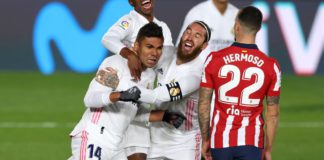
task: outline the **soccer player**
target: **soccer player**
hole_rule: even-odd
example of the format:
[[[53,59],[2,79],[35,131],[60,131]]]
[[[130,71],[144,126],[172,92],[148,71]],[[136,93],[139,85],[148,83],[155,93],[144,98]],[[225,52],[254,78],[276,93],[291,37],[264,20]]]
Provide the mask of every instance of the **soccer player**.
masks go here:
[[[205,158],[209,158],[210,150],[213,159],[222,160],[232,160],[236,159],[245,160],[271,160],[271,153],[279,117],[279,104],[281,73],[278,62],[274,59],[270,58],[260,51],[255,43],[256,34],[261,29],[262,13],[257,8],[249,6],[240,10],[235,21],[234,31],[236,42],[229,47],[217,52],[212,52],[208,57],[205,64],[205,68],[201,83],[199,99],[199,121],[202,137],[202,153]],[[210,119],[210,105],[213,89],[216,94],[214,111]],[[263,120],[263,100],[266,96],[266,121]],[[264,123],[266,124],[266,134],[263,129]],[[261,156],[264,151],[264,157]],[[266,135],[264,140],[264,134]]]
[[[114,54],[119,54],[128,60],[128,64],[131,71],[131,75],[136,79],[140,79],[141,68],[140,61],[136,55],[131,49],[133,46],[138,32],[141,27],[146,24],[150,22],[154,22],[162,27],[163,31],[164,39],[164,48],[167,46],[173,46],[172,38],[170,30],[166,23],[155,18],[153,14],[154,4],[154,0],[128,0],[129,2],[134,8],[129,14],[122,17],[110,28],[108,30],[105,34],[102,39],[102,43],[104,46],[106,48]]]
[[[158,73],[158,87],[153,90],[148,90],[139,86],[141,91],[141,97],[138,101],[159,105],[159,109],[167,110],[173,112],[180,112],[186,116],[186,122],[178,128],[178,129],[170,125],[163,122],[155,122],[151,124],[151,148],[147,158],[152,159],[169,159],[200,160],[200,142],[201,142],[199,126],[198,125],[198,103],[198,92],[204,61],[198,57],[202,50],[207,47],[210,36],[210,29],[203,21],[195,21],[188,26],[181,39],[180,45],[176,48],[174,50],[173,58],[168,61],[164,61],[157,66],[156,69]]]
[[[150,22],[154,22],[162,27],[163,31],[164,39],[163,48],[164,50],[173,45],[171,33],[166,23],[163,22],[154,17],[153,13],[154,7],[154,0],[128,0],[130,4],[134,9],[129,14],[122,17],[108,30],[103,37],[102,42],[105,47],[114,54],[118,54],[127,59],[128,59],[128,64],[131,74],[134,79],[139,80],[141,76],[142,68],[141,63],[137,55],[131,49],[134,45],[135,40],[138,32],[141,27],[146,24]],[[126,147],[126,151],[128,156],[130,160],[145,160],[148,149],[150,145],[150,135],[148,127],[143,123],[139,123],[135,122],[130,125],[127,131],[126,136],[127,142]]]
[[[138,109],[138,105],[133,101],[139,98],[140,92],[137,87],[133,87],[132,77],[131,76],[127,64],[127,60],[118,55],[114,55],[105,59],[99,68],[99,70],[108,67],[118,69],[118,76],[107,81],[112,84],[119,78],[122,82],[118,84],[118,88],[112,88],[102,85],[93,79],[85,96],[84,101],[85,105],[87,108],[82,118],[70,135],[72,138],[72,156],[70,160],[88,159],[123,160],[127,159],[124,151],[123,136],[132,120],[134,119]],[[163,42],[163,35],[161,27],[154,23],[149,23],[141,28],[138,34],[133,50],[137,52],[142,64],[144,70],[141,76],[141,80],[135,83],[141,86],[152,88],[154,83],[155,73],[152,68],[155,66],[162,52]],[[146,118],[150,120],[151,116]],[[164,115],[163,119],[167,118]]]
[[[178,37],[177,44],[178,44],[181,38],[183,32],[190,23],[197,20],[204,21],[211,29],[211,36],[208,47],[199,55],[205,61],[207,57],[211,51],[217,51],[226,47],[230,46],[234,41],[233,26],[234,26],[235,18],[238,12],[238,10],[235,6],[228,2],[230,0],[207,0],[200,3],[193,7],[187,14],[183,23],[180,33]]]

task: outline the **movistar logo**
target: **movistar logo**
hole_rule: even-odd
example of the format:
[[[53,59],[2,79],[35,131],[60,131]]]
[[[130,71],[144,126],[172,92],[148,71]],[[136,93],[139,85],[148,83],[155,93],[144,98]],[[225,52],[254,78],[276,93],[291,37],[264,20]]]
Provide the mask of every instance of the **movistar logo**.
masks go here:
[[[98,66],[106,55],[106,50],[101,43],[101,39],[106,30],[117,21],[120,17],[129,12],[132,8],[126,0],[109,0],[104,5],[94,26],[91,30],[85,30],[81,28],[71,12],[63,3],[57,2],[52,2],[43,7],[36,18],[33,36],[33,42],[35,53],[35,57],[40,70],[43,74],[52,74],[55,70],[55,65],[53,53],[50,43],[52,41],[56,44],[63,59],[69,68],[76,72],[84,73],[94,71]]]

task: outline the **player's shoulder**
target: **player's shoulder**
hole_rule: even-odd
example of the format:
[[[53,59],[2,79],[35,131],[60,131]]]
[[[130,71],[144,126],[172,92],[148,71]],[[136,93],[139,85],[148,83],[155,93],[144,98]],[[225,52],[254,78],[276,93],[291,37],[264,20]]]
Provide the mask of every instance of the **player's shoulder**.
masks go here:
[[[198,14],[202,13],[202,10],[207,10],[205,9],[210,7],[210,3],[212,2],[208,1],[203,1],[205,2],[201,2],[194,6],[189,10],[188,14]]]
[[[104,59],[102,63],[99,68],[101,69],[107,67],[111,67],[116,69],[117,68],[122,68],[126,65],[124,64],[127,64],[127,60],[122,57],[119,55],[113,55],[111,56],[110,56]]]
[[[278,61],[277,60],[277,59],[270,57],[268,57],[270,63],[274,65],[280,69],[280,66]]]
[[[234,12],[238,12],[239,10],[237,7],[230,3],[228,3],[228,5],[227,9]]]
[[[154,16],[154,21],[152,21],[164,29],[170,30],[168,26],[165,22],[160,20],[155,17]]]
[[[212,55],[214,57],[220,57],[227,53],[230,53],[228,52],[233,50],[233,47],[229,46],[229,47],[224,48],[217,51],[213,51],[209,54]]]
[[[129,13],[122,16],[118,21],[119,25],[123,25],[123,26],[127,25],[127,26],[133,23],[134,19],[134,16],[131,10]]]
[[[204,1],[199,3],[193,7],[192,8],[191,10],[196,10],[203,9],[210,6],[212,2],[213,1]]]

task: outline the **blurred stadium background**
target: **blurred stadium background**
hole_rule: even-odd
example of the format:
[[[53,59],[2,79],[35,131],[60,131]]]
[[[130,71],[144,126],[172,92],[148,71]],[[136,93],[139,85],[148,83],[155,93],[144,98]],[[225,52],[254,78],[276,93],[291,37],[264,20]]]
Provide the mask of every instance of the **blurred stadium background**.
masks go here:
[[[73,1],[55,0],[1,0],[0,5],[0,132],[0,160],[32,160],[37,159],[56,160],[67,159],[70,155],[70,141],[68,134],[80,118],[84,110],[83,103],[83,97],[94,72],[103,58],[110,55],[101,45],[100,41],[102,36],[112,23],[116,21],[120,16],[128,12],[130,8],[127,4],[127,0],[98,0],[94,1],[84,0]],[[271,56],[277,58],[283,71],[281,106],[281,119],[273,154],[273,160],[298,160],[323,159],[324,155],[324,59],[322,55],[324,51],[324,2],[320,0],[266,1],[235,0],[229,1],[239,8],[246,5],[253,4],[261,8],[266,17],[264,21],[264,36],[260,37],[263,48]],[[185,15],[190,8],[203,0],[156,0],[155,9],[155,16],[168,24],[173,34],[174,41],[176,40]]]

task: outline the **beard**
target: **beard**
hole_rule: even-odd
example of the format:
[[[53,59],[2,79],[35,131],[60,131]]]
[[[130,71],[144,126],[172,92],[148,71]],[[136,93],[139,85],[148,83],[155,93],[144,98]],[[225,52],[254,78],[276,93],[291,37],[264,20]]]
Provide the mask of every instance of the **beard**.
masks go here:
[[[177,58],[183,62],[188,62],[194,59],[201,53],[202,49],[202,45],[197,47],[193,50],[191,54],[184,54],[181,49],[182,47],[181,48],[182,44],[182,43],[181,40],[178,46],[177,53]]]

